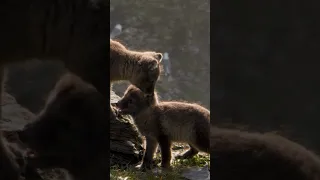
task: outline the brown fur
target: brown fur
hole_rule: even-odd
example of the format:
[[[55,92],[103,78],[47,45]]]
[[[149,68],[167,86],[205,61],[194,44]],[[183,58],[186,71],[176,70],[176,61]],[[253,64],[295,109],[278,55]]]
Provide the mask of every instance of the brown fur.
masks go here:
[[[162,167],[167,168],[170,166],[171,156],[171,141],[185,142],[190,145],[190,150],[179,157],[186,158],[192,157],[199,152],[197,151],[209,152],[209,135],[210,115],[210,111],[197,104],[178,102],[158,102],[157,95],[156,93],[150,96],[146,96],[143,92],[134,86],[130,85],[121,100],[115,105],[118,107],[121,114],[129,114],[133,116],[134,121],[142,135],[146,136],[146,149],[143,160],[142,168],[150,168],[153,156],[158,144],[160,145],[162,157]]]
[[[161,53],[146,51],[148,52],[140,52],[136,51],[128,50],[125,46],[118,42],[110,39],[110,81],[128,80],[147,94],[152,94],[154,91],[155,85],[159,77],[160,73],[160,63],[162,59],[162,55]]]
[[[68,170],[71,175],[77,180],[105,179],[109,178],[109,169],[108,165],[109,161],[109,145],[105,142],[109,136],[109,122],[105,120],[108,118],[108,100],[91,85],[85,82],[77,76],[71,74],[67,74],[62,77],[50,94],[45,107],[37,117],[36,120],[26,125],[23,130],[18,132],[19,137],[21,141],[31,148],[35,153],[35,157],[28,158],[28,162],[31,166],[39,168],[62,168]]]
[[[2,87],[3,80],[3,67],[7,64],[35,58],[42,60],[55,60],[63,62],[68,69],[79,76],[86,81],[92,83],[107,99],[109,96],[109,85],[105,82],[109,82],[108,55],[107,48],[109,44],[107,40],[109,37],[109,6],[108,2],[104,0],[67,0],[63,1],[59,0],[13,0],[0,1],[0,20],[1,24],[0,35],[0,83]],[[3,116],[0,109],[0,117]]]
[[[213,127],[211,127],[210,137],[211,153],[211,170],[210,172],[215,180],[231,180],[235,179],[258,180],[318,180],[320,179],[320,161],[317,155],[316,155],[302,146],[278,135],[269,133],[265,134],[255,133],[250,133],[237,130],[224,129]]]

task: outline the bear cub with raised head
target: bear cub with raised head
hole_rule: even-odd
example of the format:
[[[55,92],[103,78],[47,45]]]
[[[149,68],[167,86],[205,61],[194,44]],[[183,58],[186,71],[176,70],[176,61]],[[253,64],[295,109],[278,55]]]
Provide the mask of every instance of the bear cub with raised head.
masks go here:
[[[153,157],[159,143],[162,158],[161,167],[166,168],[170,168],[171,154],[171,144],[173,141],[180,142],[185,142],[189,144],[190,149],[178,158],[189,158],[195,155],[200,151],[209,153],[210,111],[203,107],[197,104],[171,101],[163,102],[159,102],[156,92],[151,95],[147,95],[133,85],[130,85],[127,89],[123,97],[115,105],[118,109],[119,114],[128,114],[132,116],[137,127],[140,133],[146,137],[146,148],[141,166],[142,170],[151,169]]]

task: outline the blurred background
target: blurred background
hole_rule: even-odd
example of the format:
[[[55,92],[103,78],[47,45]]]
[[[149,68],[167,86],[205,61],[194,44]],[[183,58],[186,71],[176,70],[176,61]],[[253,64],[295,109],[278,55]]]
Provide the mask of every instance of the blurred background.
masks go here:
[[[320,29],[318,16],[319,10],[319,2],[315,1],[289,1],[259,1],[247,0],[241,1],[213,1],[211,12],[211,16],[213,24],[211,31],[212,39],[211,68],[212,77],[211,102],[215,124],[227,127],[236,126],[244,129],[264,131],[277,131],[289,138],[302,144],[320,154],[320,143],[318,139],[320,135],[320,90],[318,85],[320,74],[319,67]]]
[[[116,29],[114,39],[119,41],[133,50],[152,50],[167,54],[167,59],[162,62],[163,68],[168,67],[167,74],[163,73],[157,87],[161,98],[166,100],[173,99],[178,100],[180,99],[200,103],[208,108],[210,108],[210,37],[210,23],[209,0],[191,1],[162,1],[158,0],[146,1],[139,0],[135,1],[115,0],[110,0],[110,31],[121,27],[120,33]],[[24,63],[17,63],[9,65],[6,87],[6,91],[15,97],[18,103],[36,113],[43,107],[48,93],[54,86],[60,75],[66,71],[61,63],[35,60]],[[129,83],[116,83],[113,88],[116,93],[121,96]]]
[[[162,64],[164,69],[156,88],[162,100],[182,100],[200,103],[210,109],[210,11],[209,0],[201,0],[197,1],[191,0],[187,1],[183,0],[152,0],[148,1],[140,0],[133,1],[117,0],[110,0],[110,37],[121,42],[130,49],[140,51],[151,50],[163,53],[164,57]],[[122,95],[128,84],[124,82],[113,84],[113,89],[118,95]]]

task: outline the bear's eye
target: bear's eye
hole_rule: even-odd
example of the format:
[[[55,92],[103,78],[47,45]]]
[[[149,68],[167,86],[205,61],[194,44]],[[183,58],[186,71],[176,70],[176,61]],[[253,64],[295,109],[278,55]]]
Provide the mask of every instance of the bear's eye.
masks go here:
[[[133,99],[129,99],[128,102],[128,104],[132,104],[133,101],[131,100]]]

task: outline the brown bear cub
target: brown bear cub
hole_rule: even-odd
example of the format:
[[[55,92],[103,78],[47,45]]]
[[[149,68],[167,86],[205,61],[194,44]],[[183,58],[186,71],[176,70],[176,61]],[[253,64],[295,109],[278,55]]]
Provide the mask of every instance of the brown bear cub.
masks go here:
[[[109,122],[107,122],[109,110],[108,100],[91,85],[83,81],[78,77],[71,74],[67,74],[60,79],[50,94],[46,104],[44,108],[33,122],[28,123],[21,131],[18,131],[18,135],[21,141],[34,151],[34,155],[27,159],[29,165],[38,168],[62,168],[68,171],[75,180],[108,179],[110,175],[108,166],[109,162],[109,145],[105,142],[109,137]]]
[[[141,52],[129,50],[125,46],[118,42],[110,39],[110,82],[124,80],[129,80],[133,84],[143,91],[144,93],[148,94],[152,94],[154,90],[155,86],[160,74],[160,63],[162,60],[162,55],[161,53],[146,51],[148,52]]]
[[[170,101],[168,102],[158,102],[158,98],[155,91],[152,96],[147,96],[139,89],[133,85],[130,85],[121,100],[120,100],[115,104],[120,114],[128,114],[132,116],[137,127],[141,134],[146,137],[146,148],[141,166],[143,170],[151,168],[153,156],[159,143],[162,158],[161,167],[167,168],[170,167],[171,155],[171,141],[184,142],[189,143],[190,149],[181,156],[178,157],[183,158],[188,158],[194,156],[200,151],[209,152],[210,111],[203,107],[197,104]]]
[[[116,81],[127,80],[131,82],[131,83],[135,85],[147,94],[152,94],[154,90],[155,86],[160,74],[160,63],[162,60],[162,55],[161,53],[146,51],[148,52],[142,52],[134,51],[127,49],[124,45],[119,42],[110,39],[110,83]],[[110,112],[110,118],[115,118],[115,113],[110,106],[111,111]]]
[[[304,147],[281,136],[269,133],[264,134],[258,133],[252,133],[235,130],[211,127],[210,138],[211,152],[211,168],[210,172],[214,180],[232,180],[236,179],[257,180],[320,180],[320,162],[319,157]]]

